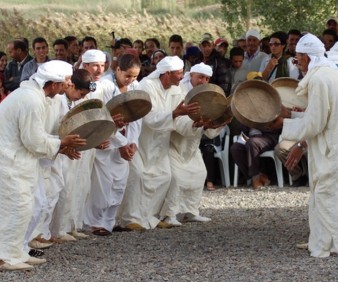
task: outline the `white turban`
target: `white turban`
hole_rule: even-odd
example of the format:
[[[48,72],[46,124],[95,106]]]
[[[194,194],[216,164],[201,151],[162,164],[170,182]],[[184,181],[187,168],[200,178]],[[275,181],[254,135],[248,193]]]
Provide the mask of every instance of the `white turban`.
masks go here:
[[[169,71],[177,71],[183,69],[184,65],[183,61],[177,56],[167,56],[161,60],[156,66],[156,70],[147,76],[147,78],[159,78],[160,75],[165,73]]]
[[[99,50],[95,49],[89,49],[91,50],[87,50],[82,56],[82,63],[86,63],[101,62],[106,62],[106,54],[103,52]]]
[[[301,38],[298,42],[296,46],[296,52],[298,53],[302,53],[307,54],[310,58],[310,62],[308,66],[308,70],[312,69],[313,67],[320,66],[337,67],[333,63],[328,60],[324,55],[325,53],[325,49],[324,45],[320,39],[316,36],[310,33],[308,33],[302,37]]]
[[[42,64],[38,68],[37,72],[31,76],[31,79],[33,79],[38,83],[41,88],[43,88],[46,82],[50,81],[55,82],[65,82],[67,76],[71,76],[73,73],[73,68],[70,64],[60,60],[53,60]]]
[[[201,64],[197,64],[192,67],[191,66],[190,73],[199,73],[205,75],[209,77],[211,77],[213,73],[211,66],[207,65],[203,63],[199,63]]]
[[[252,36],[258,39],[259,40],[261,39],[260,32],[254,29],[251,29],[247,31],[246,34],[246,39],[250,36]]]

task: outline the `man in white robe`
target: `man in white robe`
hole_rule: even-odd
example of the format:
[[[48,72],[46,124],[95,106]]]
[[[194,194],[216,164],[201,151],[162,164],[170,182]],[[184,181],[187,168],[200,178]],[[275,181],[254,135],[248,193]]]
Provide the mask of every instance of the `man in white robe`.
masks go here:
[[[175,226],[183,225],[175,218],[179,214],[182,219],[186,221],[192,221],[205,222],[210,221],[210,218],[204,217],[199,215],[199,205],[207,173],[206,169],[199,147],[200,141],[203,134],[207,134],[209,138],[214,138],[219,134],[220,130],[204,130],[203,126],[197,128],[194,136],[185,136],[186,130],[186,123],[181,119],[177,119],[175,122],[176,131],[171,132],[169,156],[172,176],[171,184],[161,211],[161,216],[166,217],[164,221]],[[201,63],[193,66],[190,71],[186,73],[180,84],[182,88],[182,98],[184,99],[185,95],[196,86],[208,83],[212,73],[212,68],[208,65]]]
[[[308,99],[308,105],[304,113],[297,113],[297,117],[285,110],[281,116],[276,120],[274,127],[283,126],[282,138],[299,142],[305,139],[308,145],[308,161],[310,190],[309,207],[309,221],[310,233],[308,247],[312,257],[327,257],[331,252],[338,252],[338,175],[338,146],[337,142],[338,134],[338,94],[337,90],[338,70],[335,64],[324,57],[325,49],[323,44],[315,35],[307,34],[301,38],[296,47],[299,70],[308,72],[300,83],[296,91],[298,95],[306,95]],[[286,165],[296,165],[299,160],[295,154],[289,154]]]
[[[183,76],[183,61],[176,56],[167,56],[158,63],[155,71],[141,81],[139,85],[139,89],[147,92],[150,96],[152,104],[152,109],[143,119],[141,132],[139,140],[139,148],[130,164],[130,171],[124,198],[120,208],[120,226],[136,230],[152,229],[156,227],[171,227],[171,225],[161,222],[159,218],[159,214],[169,187],[171,179],[171,173],[169,157],[169,145],[171,132],[175,130],[174,121],[177,117],[191,113],[197,113],[200,107],[195,103],[188,105],[183,104],[181,90],[179,83]]]
[[[57,60],[48,62],[40,66],[37,73],[33,75],[29,81],[22,82],[19,89],[13,92],[0,105],[0,129],[2,133],[0,137],[0,242],[0,270],[7,270],[32,269],[31,264],[44,264],[45,260],[31,257],[23,249],[25,233],[32,216],[34,192],[37,186],[38,168],[38,158],[45,158],[53,159],[62,147],[69,146],[83,146],[86,140],[80,139],[78,135],[67,136],[61,140],[56,136],[47,135],[44,127],[46,114],[46,96],[52,98],[58,93],[62,93],[72,73],[72,65]]]

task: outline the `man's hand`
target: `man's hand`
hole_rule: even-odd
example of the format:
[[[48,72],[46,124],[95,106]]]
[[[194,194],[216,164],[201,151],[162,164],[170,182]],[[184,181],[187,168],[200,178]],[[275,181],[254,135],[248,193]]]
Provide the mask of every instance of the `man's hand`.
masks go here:
[[[124,118],[122,114],[115,114],[117,115],[112,115],[112,118],[115,124],[118,128],[121,128],[128,125],[129,124],[128,122],[124,122]]]
[[[125,145],[125,146],[119,148],[119,151],[122,158],[128,161],[131,161],[133,156],[133,155],[129,147],[129,145]]]
[[[267,126],[267,129],[274,130],[281,129],[283,127],[283,123],[284,119],[282,116],[278,116],[271,124]]]
[[[191,114],[196,114],[200,112],[200,107],[198,103],[199,102],[195,102],[187,105],[184,104],[184,101],[182,101],[176,108],[172,113],[173,119],[177,118],[175,117]]]
[[[74,148],[70,147],[65,147],[61,149],[60,149],[59,153],[66,155],[66,156],[72,160],[80,159],[81,157],[81,153],[77,151]]]
[[[75,147],[73,148],[81,147],[85,145],[86,145],[86,139],[84,139],[80,138],[80,135],[68,135],[61,139],[61,144],[60,148],[62,149],[64,147]]]
[[[109,140],[106,140],[104,141],[99,145],[96,147],[94,148],[103,150],[109,148],[110,143]]]
[[[305,152],[301,149],[303,148],[298,147],[296,143],[291,149],[287,157],[287,159],[285,163],[285,167],[286,167],[288,171],[292,171],[299,162],[301,159],[304,153]]]

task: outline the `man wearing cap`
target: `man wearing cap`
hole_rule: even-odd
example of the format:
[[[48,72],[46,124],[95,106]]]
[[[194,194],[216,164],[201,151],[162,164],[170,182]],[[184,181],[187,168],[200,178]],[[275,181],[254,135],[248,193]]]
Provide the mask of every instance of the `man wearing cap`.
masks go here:
[[[15,270],[32,269],[31,264],[42,264],[45,260],[33,258],[23,251],[24,236],[31,218],[34,202],[33,198],[38,176],[38,158],[45,158],[53,159],[63,147],[75,147],[85,145],[85,140],[76,135],[69,135],[60,140],[57,136],[48,135],[45,129],[46,108],[47,102],[46,97],[52,98],[59,93],[63,93],[72,73],[72,65],[59,61],[50,61],[40,66],[37,72],[27,81],[22,82],[19,89],[11,93],[5,101],[0,104],[0,128],[1,132],[0,141],[1,148],[0,153],[0,270]]]
[[[166,196],[161,212],[161,216],[166,218],[164,221],[175,226],[181,226],[181,224],[176,216],[180,213],[180,219],[184,219],[184,221],[194,221],[205,222],[210,221],[210,218],[204,217],[199,215],[199,205],[204,185],[207,175],[207,170],[203,160],[201,152],[199,148],[200,140],[203,134],[206,134],[209,138],[213,138],[220,133],[220,130],[207,130],[207,123],[203,123],[196,131],[194,136],[186,136],[185,130],[189,129],[183,119],[179,119],[175,122],[176,126],[176,130],[171,133],[169,154],[172,177],[169,190]],[[185,74],[180,84],[183,89],[183,96],[196,86],[208,83],[212,73],[212,68],[204,63],[200,63],[193,66],[190,71]],[[212,160],[214,160],[214,153],[212,153]],[[210,122],[208,125],[211,126]]]
[[[248,72],[255,71],[259,71],[262,61],[267,57],[266,53],[260,51],[260,39],[261,39],[259,31],[258,31],[254,29],[251,29],[247,31],[246,35],[247,49],[244,55],[244,60],[243,65],[246,69]]]
[[[217,38],[219,39],[216,39],[214,43],[216,51],[223,57],[227,57],[226,56],[229,44],[228,43],[226,39],[222,38]]]
[[[142,80],[139,85],[138,89],[145,91],[150,95],[152,105],[152,109],[143,119],[140,137],[139,138],[139,148],[130,164],[130,172],[124,198],[120,208],[120,220],[121,226],[134,230],[152,229],[156,227],[163,228],[172,226],[160,221],[159,214],[169,187],[171,179],[171,173],[169,157],[169,148],[171,132],[175,130],[175,121],[178,117],[192,113],[197,113],[200,108],[195,102],[189,105],[184,105],[182,99],[182,91],[178,84],[183,76],[183,62],[178,56],[167,56],[158,63],[155,71]],[[192,130],[192,121],[185,117],[191,125],[190,130]]]
[[[204,33],[199,46],[202,54],[200,60],[202,62],[212,67],[213,73],[212,77],[211,77],[209,82],[217,85],[221,87],[224,91],[226,96],[230,96],[231,86],[231,75],[229,70],[231,65],[230,60],[223,57],[215,50],[214,45],[213,38],[210,33]]]
[[[306,95],[308,99],[308,105],[305,112],[297,113],[284,109],[281,115],[276,121],[273,127],[283,127],[282,134],[282,139],[298,141],[296,147],[303,149],[303,140],[307,141],[310,192],[309,207],[309,219],[310,233],[308,247],[312,257],[329,257],[331,252],[338,252],[338,191],[337,187],[338,177],[338,164],[337,160],[338,152],[337,140],[338,132],[338,105],[337,92],[338,70],[336,65],[324,56],[325,50],[324,44],[315,36],[311,34],[306,34],[299,41],[296,47],[296,54],[298,61],[298,67],[304,72],[308,71],[305,76],[300,82],[296,91],[298,95]],[[289,154],[286,165],[291,168],[297,164],[302,154],[295,154],[295,149]]]

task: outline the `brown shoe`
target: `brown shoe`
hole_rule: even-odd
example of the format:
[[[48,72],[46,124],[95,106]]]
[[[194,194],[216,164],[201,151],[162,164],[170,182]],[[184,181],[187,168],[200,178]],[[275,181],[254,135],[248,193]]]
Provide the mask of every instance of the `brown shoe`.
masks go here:
[[[260,179],[264,186],[268,186],[271,182],[267,175],[263,174],[260,174]]]
[[[264,183],[262,181],[260,177],[254,177],[256,178],[252,178],[252,183],[253,189],[258,189],[264,186]]]
[[[126,225],[125,228],[130,230],[131,231],[144,231],[147,229],[145,228],[139,224],[135,223],[130,223]]]
[[[165,229],[172,228],[173,226],[173,225],[163,221],[160,221],[156,227],[159,228]]]

